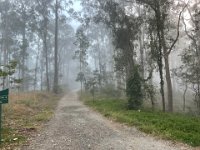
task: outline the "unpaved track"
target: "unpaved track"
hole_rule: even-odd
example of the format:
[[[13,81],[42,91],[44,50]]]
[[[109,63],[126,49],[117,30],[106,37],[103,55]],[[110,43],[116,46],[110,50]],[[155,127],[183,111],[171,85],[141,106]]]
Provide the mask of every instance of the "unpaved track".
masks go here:
[[[31,142],[31,146],[22,148],[24,150],[188,150],[193,148],[191,148],[181,144],[175,144],[171,142],[167,141],[160,140],[160,139],[148,136],[146,134],[142,133],[134,128],[127,127],[110,121],[106,119],[99,114],[96,113],[85,106],[79,101],[75,92],[72,92],[60,100],[60,101],[56,111],[55,116],[48,124],[46,130],[39,134]]]

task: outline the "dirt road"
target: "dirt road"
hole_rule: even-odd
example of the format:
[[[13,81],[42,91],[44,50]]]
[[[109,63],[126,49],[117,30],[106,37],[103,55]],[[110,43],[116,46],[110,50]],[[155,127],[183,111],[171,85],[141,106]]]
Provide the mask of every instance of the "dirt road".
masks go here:
[[[99,114],[96,113],[85,106],[79,101],[75,92],[72,92],[61,99],[58,106],[56,111],[55,116],[49,123],[45,131],[37,135],[33,141],[31,141],[31,146],[22,148],[24,150],[187,150],[193,148],[180,144],[175,144],[171,142],[158,139],[147,135],[139,131],[134,128],[127,127],[113,122],[106,119]]]

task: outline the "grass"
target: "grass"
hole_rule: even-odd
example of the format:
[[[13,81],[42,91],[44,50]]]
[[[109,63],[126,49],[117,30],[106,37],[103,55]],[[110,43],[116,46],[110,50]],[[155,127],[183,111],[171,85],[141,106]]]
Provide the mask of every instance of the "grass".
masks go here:
[[[200,146],[200,118],[179,114],[175,114],[159,112],[148,111],[142,110],[138,111],[128,110],[127,107],[127,101],[125,100],[113,99],[100,99],[93,101],[88,97],[87,96],[85,103],[87,105],[93,108],[101,113],[105,116],[110,118],[118,122],[123,123],[124,123],[131,126],[135,126],[140,130],[146,133],[151,134],[162,137],[162,138],[171,140],[180,141],[187,144],[195,147]]]
[[[28,141],[27,140],[28,138],[40,130],[41,130],[44,124],[45,123],[50,120],[53,115],[54,110],[57,105],[58,100],[60,99],[61,95],[57,95],[49,93],[35,92],[29,92],[31,93],[27,93],[13,94],[9,95],[9,104],[7,104],[3,105],[3,116],[2,120],[3,126],[2,143],[0,147],[0,149],[14,149],[23,145],[26,145]]]

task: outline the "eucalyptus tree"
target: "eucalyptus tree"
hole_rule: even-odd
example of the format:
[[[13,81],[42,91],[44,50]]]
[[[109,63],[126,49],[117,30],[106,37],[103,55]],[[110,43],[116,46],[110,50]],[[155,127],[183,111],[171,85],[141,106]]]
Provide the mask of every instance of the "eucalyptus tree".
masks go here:
[[[5,65],[1,65],[0,68],[0,78],[1,78],[5,79],[7,76],[11,76],[15,73],[16,69],[17,63],[16,61],[10,61],[9,64]],[[3,81],[2,85],[2,89],[6,88],[5,87],[5,83]],[[14,77],[12,81],[11,82],[11,83],[15,81]]]
[[[8,1],[1,1],[0,4],[0,8],[1,20],[0,24],[1,24],[0,30],[1,34],[1,48],[0,63],[4,69],[3,65],[8,65],[10,58],[11,51],[10,49],[12,45],[13,47],[14,41],[14,35],[12,31],[13,27],[11,17],[13,16],[11,15],[16,16],[12,10],[13,8],[12,4]],[[7,75],[5,76],[3,76],[2,81],[3,88],[9,84],[8,81]],[[2,71],[3,73],[3,70]]]
[[[106,1],[97,1],[97,3],[96,4],[92,2],[86,1],[89,3],[83,2],[88,5],[88,3],[98,9],[97,13],[95,13],[94,19],[93,19],[95,23],[99,23],[102,22],[107,25],[107,27],[111,30],[113,42],[115,49],[114,55],[116,72],[120,72],[121,74],[125,76],[127,85],[131,85],[127,87],[127,94],[129,97],[129,104],[132,105],[130,108],[138,108],[133,106],[134,105],[141,105],[138,107],[141,107],[142,101],[141,103],[137,103],[132,95],[137,94],[129,91],[133,90],[135,89],[131,89],[132,85],[134,82],[133,78],[135,74],[139,75],[141,75],[136,73],[140,70],[136,69],[133,69],[137,66],[136,55],[136,50],[135,48],[136,46],[134,42],[137,40],[138,30],[141,23],[140,18],[132,14],[128,15],[127,14],[124,7],[123,7],[118,3],[114,1],[108,1],[104,0]],[[142,78],[137,78],[140,83],[142,82]],[[138,86],[138,90],[142,87]]]
[[[161,59],[164,59],[165,65],[165,70],[167,87],[168,101],[168,111],[172,112],[173,110],[173,96],[172,87],[170,70],[169,63],[169,56],[171,52],[174,48],[176,43],[177,43],[179,36],[179,31],[180,21],[182,13],[185,8],[185,6],[184,5],[178,16],[177,31],[176,36],[168,39],[168,34],[169,26],[168,28],[170,9],[171,9],[173,5],[173,1],[167,0],[169,1],[163,0],[137,0],[137,2],[143,4],[154,12],[155,24],[158,40],[158,45],[159,45],[158,49],[160,53]],[[160,72],[160,76],[162,73],[163,72]],[[161,68],[162,67],[161,65],[163,64],[160,64]],[[162,60],[159,61],[162,62]],[[163,96],[162,96],[163,98],[165,97]],[[160,83],[163,84],[165,83]]]
[[[116,50],[115,53],[115,61],[116,69],[119,71],[126,72],[126,74],[127,80],[130,75],[131,77],[131,73],[130,73],[133,68],[132,68],[136,63],[134,59],[136,56],[136,52],[134,48],[134,41],[137,39],[138,29],[140,25],[140,19],[134,16],[128,16],[125,11],[125,9],[121,7],[118,3],[111,1],[107,1],[102,4],[102,8],[103,12],[95,17],[98,23],[98,20],[102,21],[107,24],[108,27],[112,30],[113,38],[114,45]],[[104,13],[106,14],[105,17],[101,14],[105,14]]]
[[[155,18],[150,18],[149,16],[147,23],[148,21],[149,27],[148,26],[149,41],[150,39],[149,46],[150,50],[149,54],[150,58],[151,61],[155,61],[158,67],[160,79],[160,92],[162,100],[162,109],[165,113],[166,107],[166,105],[164,89],[164,83],[163,66],[163,54],[162,47],[159,41],[160,41],[160,34],[156,29]],[[152,13],[148,14],[151,15],[151,14]]]
[[[58,68],[58,18],[59,20],[58,16],[59,18],[58,14],[59,8],[58,0],[56,0],[55,7],[55,42],[54,57],[54,80],[53,91],[56,93],[58,93],[58,87],[59,89],[58,83],[59,85],[58,80],[59,80],[58,77],[59,79],[58,74],[59,74],[58,71],[59,71]]]
[[[1,10],[0,8],[1,18],[1,31],[2,35],[1,44],[1,48],[3,56],[3,61],[1,61],[1,64],[8,65],[11,60],[15,59],[18,63],[17,67],[19,71],[19,77],[17,78],[22,78],[22,74],[23,75],[25,79],[25,69],[27,68],[25,62],[27,58],[27,51],[28,43],[26,38],[25,37],[25,33],[28,29],[28,20],[25,21],[25,15],[30,15],[30,10],[28,6],[23,6],[27,8],[26,10],[26,14],[23,14],[21,7],[21,2],[23,1],[19,1],[18,5],[16,5],[16,2],[10,1],[1,1],[0,4]],[[8,88],[9,84],[9,75],[6,79],[6,85]],[[25,28],[25,23],[23,22],[26,22],[26,26]],[[2,81],[5,83],[5,80]]]
[[[77,81],[80,81],[81,85],[81,94],[83,89],[83,84],[85,81],[85,74],[87,63],[87,50],[89,46],[89,42],[87,37],[84,32],[84,28],[81,27],[77,29],[76,35],[76,39],[75,44],[78,48],[77,52],[76,50],[75,53],[75,59],[76,57],[79,61],[79,72],[77,76]]]
[[[59,27],[60,20],[61,22],[63,18],[65,18],[64,21],[67,18],[62,16],[66,16],[65,12],[66,14],[70,8],[70,6],[74,3],[70,0],[66,1],[60,0],[56,0],[55,3],[53,11],[54,10],[55,19],[54,17],[55,21],[55,32],[54,37],[55,39],[54,44],[55,42],[54,47],[54,72],[53,87],[53,91],[56,93],[60,92],[59,91],[59,59],[58,61],[59,57],[59,35],[60,37],[59,30],[60,32]]]
[[[77,64],[77,62],[76,61],[72,62],[72,61],[76,47],[74,44],[75,40],[76,40],[75,35],[76,37],[75,32],[72,26],[69,24],[65,22],[61,22],[59,25],[59,29],[63,32],[60,32],[59,39],[59,71],[60,69],[59,76],[59,81],[61,81],[61,83],[66,85],[69,82],[71,82],[69,78],[75,68],[71,67],[75,64]]]
[[[20,30],[19,28],[21,39],[20,45],[21,51],[21,57],[20,64],[21,68],[20,66],[21,73],[20,78],[24,79],[23,80],[22,87],[21,85],[21,90],[25,90],[25,85],[26,85],[28,81],[27,76],[28,69],[27,64],[28,53],[29,41],[29,35],[28,35],[30,30],[29,25],[30,22],[32,17],[32,10],[31,3],[32,2],[23,0],[20,0],[16,1],[12,4],[14,5],[16,9],[16,12],[19,16],[20,25],[19,23]]]
[[[187,23],[185,18],[183,18],[184,29],[186,34],[186,35],[189,39],[189,47],[186,47],[182,53],[181,56],[182,60],[182,64],[183,63],[179,69],[178,74],[186,85],[189,84],[188,87],[192,86],[191,90],[195,93],[194,95],[194,99],[197,106],[199,113],[200,111],[200,64],[200,29],[200,10],[199,12],[200,4],[196,1],[197,2],[193,1],[195,2],[190,2],[187,6],[187,11],[189,15],[190,19],[189,23],[188,21]],[[190,25],[190,27],[187,26]]]
[[[88,50],[89,53],[92,60],[93,64],[91,67],[96,71],[98,72],[98,85],[99,89],[109,84],[112,84],[114,75],[110,73],[113,72],[114,68],[113,57],[113,47],[111,46],[112,44],[112,37],[110,29],[107,28],[105,24],[95,24],[92,21],[87,29],[87,35],[90,42],[90,46]]]
[[[37,22],[39,23],[37,29],[39,33],[39,35],[41,38],[43,42],[43,49],[45,56],[45,65],[46,75],[46,79],[47,91],[50,91],[49,70],[49,55],[47,39],[49,33],[48,32],[49,20],[51,19],[50,16],[52,1],[52,0],[48,1],[50,0],[37,0],[36,11],[38,12],[38,16],[39,18],[38,18]],[[41,16],[42,16],[42,19],[39,19]]]

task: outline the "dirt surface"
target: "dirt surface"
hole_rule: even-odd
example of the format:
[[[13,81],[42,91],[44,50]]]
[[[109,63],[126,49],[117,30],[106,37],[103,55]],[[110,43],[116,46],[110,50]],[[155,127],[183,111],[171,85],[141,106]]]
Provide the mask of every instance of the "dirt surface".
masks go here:
[[[103,117],[99,114],[91,110],[82,104],[82,102],[78,101],[77,95],[74,91],[61,99],[58,106],[56,111],[55,116],[48,124],[46,130],[39,134],[31,141],[31,145],[27,147],[22,148],[22,150],[188,150],[192,149],[192,148],[183,144],[179,144],[168,141],[166,141],[153,137],[147,135],[139,131],[133,127],[129,127],[115,123]]]

